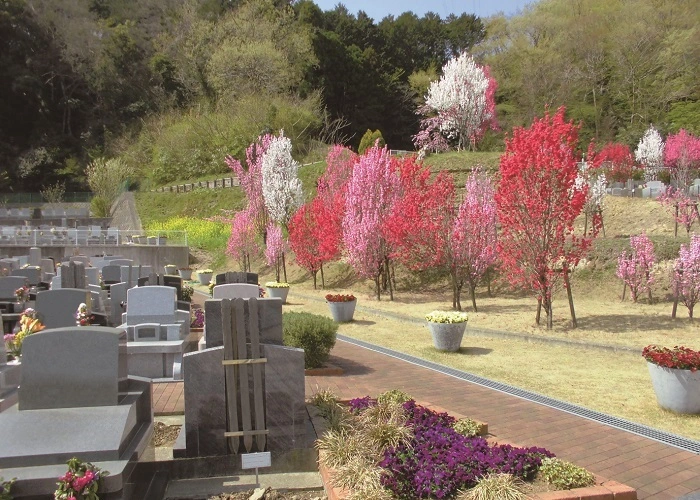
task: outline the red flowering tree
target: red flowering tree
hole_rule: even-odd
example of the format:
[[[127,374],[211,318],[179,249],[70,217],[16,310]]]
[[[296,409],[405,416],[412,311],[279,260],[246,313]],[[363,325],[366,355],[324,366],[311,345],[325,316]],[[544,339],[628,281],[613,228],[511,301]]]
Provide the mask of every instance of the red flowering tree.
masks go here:
[[[616,143],[607,143],[596,156],[596,165],[603,169],[607,179],[610,182],[625,182],[632,177],[636,169],[634,157],[628,146],[624,144]]]
[[[630,294],[633,302],[637,302],[640,293],[647,291],[649,295],[649,299],[651,302],[651,285],[653,282],[652,270],[654,265],[655,259],[653,244],[646,234],[630,237],[630,251],[625,251],[618,256],[618,261],[617,276],[625,282],[625,289],[628,285],[630,289]],[[623,288],[623,301],[625,293]]]
[[[496,243],[496,232],[497,213],[495,199],[495,191],[490,178],[479,170],[475,169],[466,182],[464,199],[460,205],[452,228],[450,242],[451,255],[450,272],[452,276],[454,296],[452,306],[461,311],[460,292],[465,283],[469,287],[473,310],[477,313],[477,307],[475,297],[476,288],[490,266],[494,264],[497,258]]]
[[[391,248],[385,233],[385,222],[391,212],[399,187],[399,178],[394,169],[393,163],[387,148],[379,148],[375,146],[366,151],[359,159],[355,165],[348,183],[344,218],[342,223],[344,244],[349,262],[359,276],[374,279],[376,287],[377,300],[381,298],[380,278],[384,272],[389,276]],[[387,279],[390,297],[393,301],[393,290],[390,279]]]
[[[672,316],[675,317],[676,304],[679,300],[687,307],[689,316],[692,320],[694,307],[700,300],[700,236],[694,235],[688,245],[681,244],[679,255],[674,264],[672,279],[675,293],[675,299],[673,312]]]
[[[454,216],[455,190],[452,176],[441,171],[432,181],[430,168],[421,164],[414,158],[408,157],[395,162],[399,177],[398,194],[385,225],[387,238],[392,248],[391,257],[412,270],[422,270],[439,267],[445,267],[448,261],[450,230]]]
[[[317,272],[321,272],[322,287],[326,287],[323,272],[323,264],[339,258],[342,239],[341,227],[343,212],[327,207],[322,198],[317,196],[313,201],[304,205],[294,214],[289,224],[289,244],[295,254],[297,263],[312,275],[314,282],[314,290],[317,286]]]
[[[563,106],[552,116],[547,112],[542,119],[536,119],[529,128],[515,128],[511,139],[506,140],[506,149],[500,160],[501,179],[496,193],[497,213],[502,229],[498,245],[502,266],[512,285],[531,290],[536,296],[538,303],[536,322],[540,324],[540,313],[543,305],[547,316],[547,327],[552,328],[552,303],[555,286],[563,276],[566,282],[569,269],[578,262],[591,243],[593,237],[577,237],[574,233],[574,222],[586,203],[588,186],[576,183],[578,154],[574,152],[578,139],[578,127],[565,120]],[[569,294],[573,320],[573,302]]]

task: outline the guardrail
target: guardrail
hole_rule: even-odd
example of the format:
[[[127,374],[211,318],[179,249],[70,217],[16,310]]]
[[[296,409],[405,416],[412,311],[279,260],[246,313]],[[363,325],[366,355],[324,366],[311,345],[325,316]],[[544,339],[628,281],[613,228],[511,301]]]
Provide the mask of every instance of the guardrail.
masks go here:
[[[57,227],[49,229],[29,229],[22,227],[3,226],[0,230],[0,245],[23,246],[120,246],[124,245],[133,246],[188,246],[187,231],[148,231],[120,230],[113,227],[106,230],[99,229],[81,229]]]
[[[197,188],[213,189],[214,188],[228,188],[240,186],[240,180],[236,177],[227,177],[218,179],[182,184],[161,187],[151,190],[151,192],[175,192],[175,193],[192,191]]]

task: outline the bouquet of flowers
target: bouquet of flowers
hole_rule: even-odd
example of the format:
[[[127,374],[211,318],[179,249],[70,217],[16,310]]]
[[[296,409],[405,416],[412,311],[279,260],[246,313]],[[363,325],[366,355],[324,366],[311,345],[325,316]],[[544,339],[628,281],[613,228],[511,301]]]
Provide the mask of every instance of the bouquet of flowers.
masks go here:
[[[94,316],[90,314],[86,304],[85,303],[81,303],[75,313],[76,323],[77,326],[90,326],[94,320]]]
[[[19,322],[20,324],[18,331],[12,334],[8,334],[3,337],[6,345],[6,349],[12,356],[17,357],[21,354],[22,343],[27,336],[40,331],[44,329],[45,327],[37,317],[37,314],[35,310],[31,308],[27,308],[23,312]]]
[[[11,489],[16,480],[16,478],[11,479],[13,480],[6,481],[0,476],[0,500],[12,500]]]
[[[15,290],[15,296],[17,301],[20,302],[25,302],[29,300],[29,289],[26,285]]]
[[[110,473],[106,471],[102,471],[96,466],[88,462],[83,462],[74,457],[67,462],[68,470],[63,476],[59,477],[57,484],[58,487],[54,493],[54,500],[77,500],[78,498],[88,500],[99,500],[98,492],[102,478]]]
[[[191,319],[190,328],[202,328],[204,325],[204,310],[200,308],[195,308],[197,309],[192,309],[191,314]]]

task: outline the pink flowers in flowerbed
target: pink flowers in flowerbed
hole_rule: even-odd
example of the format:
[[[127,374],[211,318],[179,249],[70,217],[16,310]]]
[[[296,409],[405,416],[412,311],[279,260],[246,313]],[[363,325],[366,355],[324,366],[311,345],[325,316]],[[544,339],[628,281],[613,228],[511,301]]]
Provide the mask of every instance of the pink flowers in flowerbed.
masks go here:
[[[695,373],[700,367],[700,351],[695,351],[689,348],[682,346],[675,346],[672,348],[662,347],[654,345],[650,345],[643,348],[642,356],[649,362],[662,367],[677,369],[689,370]]]

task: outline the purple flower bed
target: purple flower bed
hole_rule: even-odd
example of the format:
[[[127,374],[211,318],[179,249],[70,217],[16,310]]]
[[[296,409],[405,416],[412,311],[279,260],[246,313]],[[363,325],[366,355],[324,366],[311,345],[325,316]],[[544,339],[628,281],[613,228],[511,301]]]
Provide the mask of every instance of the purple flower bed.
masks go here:
[[[473,487],[479,478],[490,472],[500,472],[512,474],[523,479],[531,479],[541,464],[542,458],[555,456],[544,448],[517,448],[510,445],[491,445],[483,437],[466,437],[458,433],[451,427],[455,419],[445,413],[437,413],[419,405],[411,400],[403,405],[408,413],[408,425],[414,429],[414,437],[408,444],[386,450],[384,458],[379,464],[384,470],[381,483],[401,499],[426,498],[450,498],[461,488]],[[353,401],[365,401],[365,397]]]
[[[364,410],[368,408],[377,404],[377,401],[369,396],[367,396],[360,398],[356,398],[349,401],[348,405],[352,413],[356,415],[360,413]]]

